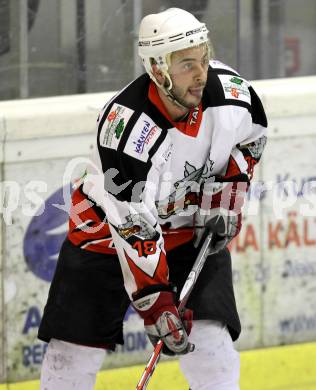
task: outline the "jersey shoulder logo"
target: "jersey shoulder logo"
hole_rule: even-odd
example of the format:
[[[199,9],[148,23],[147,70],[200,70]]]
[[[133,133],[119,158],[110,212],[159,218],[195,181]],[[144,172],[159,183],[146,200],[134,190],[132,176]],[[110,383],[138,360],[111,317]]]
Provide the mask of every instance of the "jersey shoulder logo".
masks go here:
[[[251,105],[251,96],[249,90],[249,82],[239,76],[235,76],[223,74],[219,74],[218,77],[222,85],[224,93],[226,99],[231,99],[236,100],[243,101]]]
[[[100,135],[100,145],[104,147],[112,149],[117,150],[121,137],[125,129],[127,124],[134,112],[133,110],[125,106],[115,103],[114,103],[110,111],[107,116],[102,128]]]
[[[162,131],[153,121],[149,116],[144,113],[142,113],[138,119],[131,132],[126,144],[123,152],[141,161],[147,162],[149,158],[149,152],[159,137]]]

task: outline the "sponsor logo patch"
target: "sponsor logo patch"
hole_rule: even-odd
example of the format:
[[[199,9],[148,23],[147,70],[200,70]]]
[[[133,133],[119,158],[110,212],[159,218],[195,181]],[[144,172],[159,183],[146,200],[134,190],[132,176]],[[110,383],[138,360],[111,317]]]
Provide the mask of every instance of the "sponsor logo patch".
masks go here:
[[[225,98],[228,99],[238,100],[247,102],[249,104],[251,103],[251,99],[249,89],[248,90],[249,83],[245,80],[240,77],[228,75],[218,75],[219,78],[223,87]]]
[[[126,126],[134,111],[125,106],[114,103],[103,125],[102,130],[100,134],[100,145],[112,149],[117,150],[120,140]]]
[[[161,134],[161,130],[147,115],[143,113],[139,118],[136,123],[132,131],[124,149],[125,153],[135,158],[144,162],[147,162],[149,157],[149,151],[153,146],[160,135]]]

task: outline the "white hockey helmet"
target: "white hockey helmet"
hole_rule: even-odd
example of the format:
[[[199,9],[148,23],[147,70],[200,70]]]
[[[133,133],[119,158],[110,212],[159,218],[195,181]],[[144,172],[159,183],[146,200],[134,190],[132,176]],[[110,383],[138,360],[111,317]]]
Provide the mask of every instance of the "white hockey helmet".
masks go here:
[[[160,88],[165,89],[156,80],[152,72],[153,59],[169,81],[169,85],[165,92],[168,93],[172,87],[172,82],[168,73],[168,62],[167,55],[173,52],[197,46],[203,43],[209,43],[208,34],[208,30],[204,23],[199,22],[192,14],[182,9],[176,8],[171,8],[159,13],[147,15],[142,20],[139,31],[139,53],[146,71],[152,79]]]

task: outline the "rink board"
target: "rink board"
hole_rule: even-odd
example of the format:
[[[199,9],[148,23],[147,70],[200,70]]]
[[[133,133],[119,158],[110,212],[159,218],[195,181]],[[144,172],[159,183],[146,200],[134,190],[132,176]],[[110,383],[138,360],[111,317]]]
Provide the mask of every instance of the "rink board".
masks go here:
[[[313,209],[315,203],[316,159],[316,78],[307,77],[298,79],[257,82],[254,86],[263,99],[270,122],[269,141],[262,161],[256,172],[246,205],[242,231],[231,247],[233,262],[233,274],[237,301],[243,329],[242,334],[236,345],[241,350],[316,341],[316,213]],[[13,382],[37,378],[46,346],[35,337],[37,333],[59,249],[67,230],[70,184],[83,173],[87,159],[94,147],[94,124],[99,110],[112,93],[0,103],[0,115],[6,115],[0,123],[0,134],[7,134],[1,146],[2,178],[5,210],[1,240],[3,251],[0,284],[4,282],[4,296],[0,308],[4,322],[0,324],[1,350],[0,382]],[[152,348],[144,332],[142,322],[133,310],[129,308],[124,323],[125,346],[106,356],[103,368],[108,369],[144,363]]]

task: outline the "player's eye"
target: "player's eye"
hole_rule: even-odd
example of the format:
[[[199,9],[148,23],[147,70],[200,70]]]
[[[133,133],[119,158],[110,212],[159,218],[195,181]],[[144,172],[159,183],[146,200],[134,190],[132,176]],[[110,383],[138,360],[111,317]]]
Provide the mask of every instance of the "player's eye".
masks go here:
[[[189,62],[187,64],[186,62],[183,66],[183,69],[186,70],[191,70],[193,66],[193,64]]]

